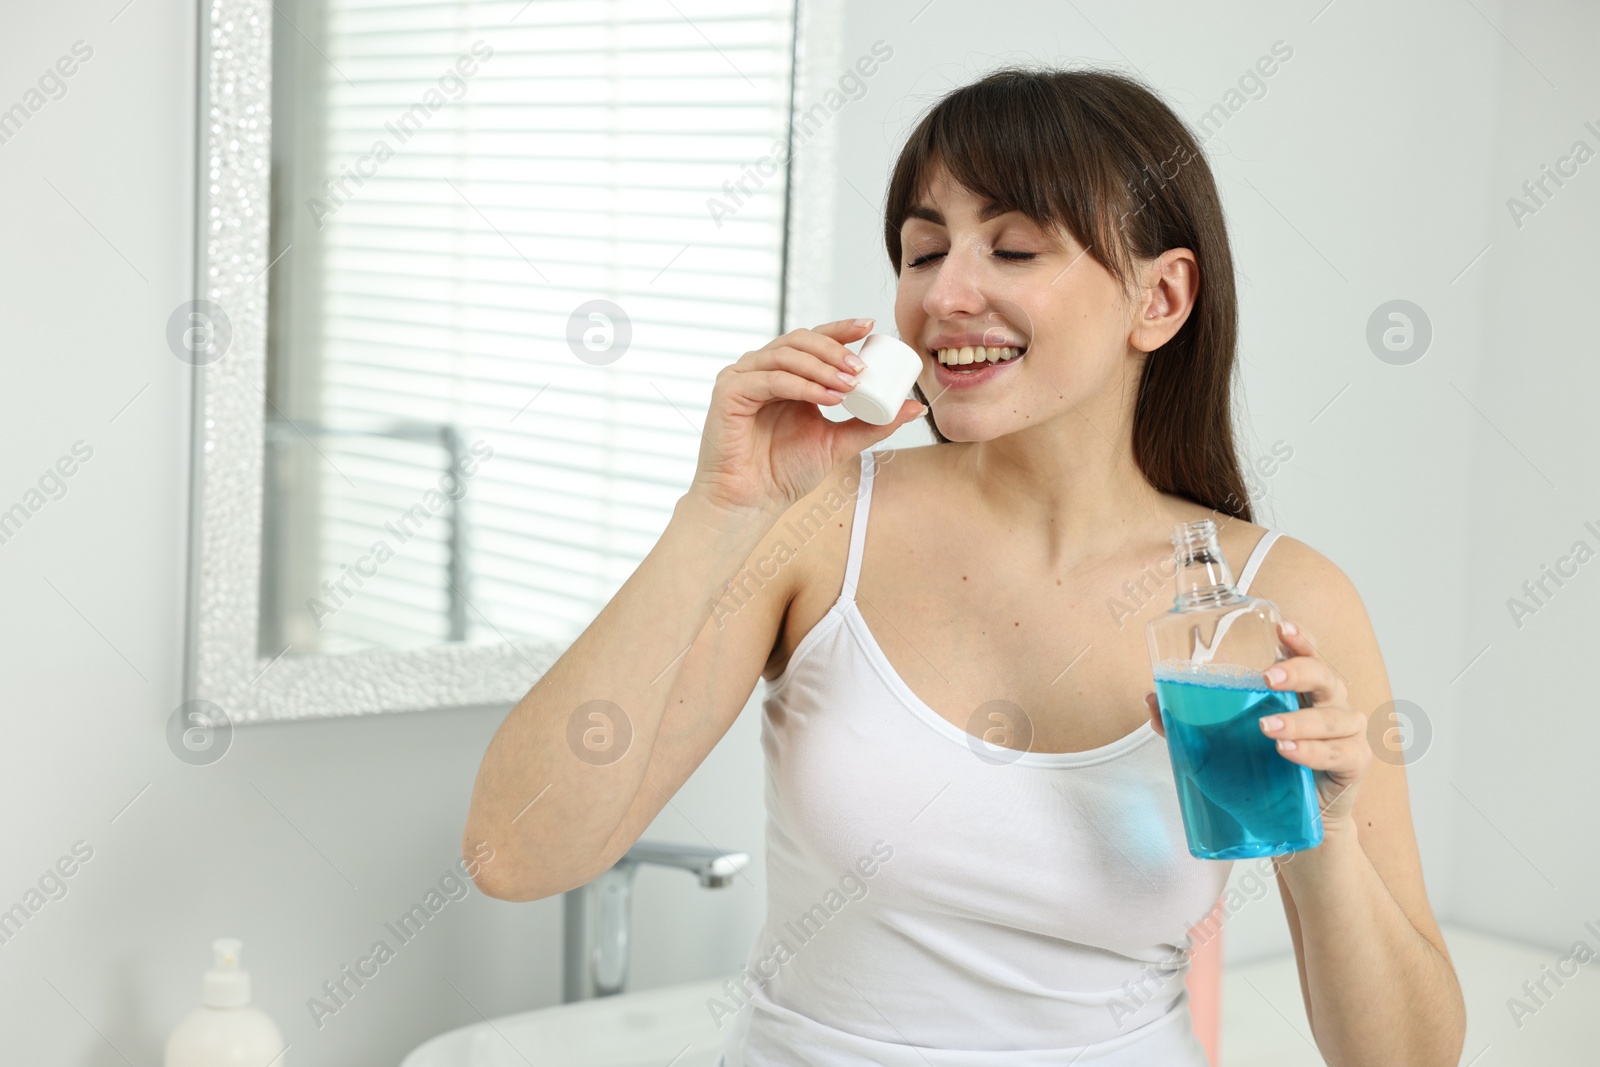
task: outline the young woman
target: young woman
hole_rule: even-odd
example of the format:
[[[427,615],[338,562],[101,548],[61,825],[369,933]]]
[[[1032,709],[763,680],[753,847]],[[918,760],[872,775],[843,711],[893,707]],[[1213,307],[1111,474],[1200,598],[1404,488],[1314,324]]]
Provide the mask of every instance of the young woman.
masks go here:
[[[916,394],[888,427],[822,417],[851,388],[852,343],[873,325],[859,319],[794,330],[724,368],[717,376],[696,474],[659,543],[592,624],[508,716],[482,762],[466,830],[466,848],[495,847],[477,882],[502,899],[533,900],[587,883],[623,855],[726,731],[762,676],[768,683],[761,736],[767,765],[767,919],[744,974],[710,1010],[727,1024],[724,1064],[1205,1066],[1184,991],[1186,932],[1213,908],[1232,866],[1188,854],[1144,643],[1144,624],[1172,603],[1162,572],[1173,524],[1212,517],[1235,576],[1285,611],[1282,640],[1295,654],[1271,685],[1311,696],[1313,705],[1262,724],[1285,758],[1314,769],[1325,831],[1322,845],[1274,861],[1310,1027],[1326,1060],[1347,1067],[1456,1065],[1464,1039],[1464,1002],[1424,888],[1402,762],[1372,759],[1367,717],[1391,698],[1383,662],[1360,598],[1343,572],[1308,545],[1255,524],[1231,429],[1237,309],[1231,256],[1214,180],[1192,134],[1147,88],[1114,73],[1010,68],[950,93],[921,121],[899,157],[887,193],[884,237],[898,281],[895,328],[925,359]],[[568,727],[597,708],[625,740],[611,759],[575,758]],[[937,444],[863,453],[924,410]]]

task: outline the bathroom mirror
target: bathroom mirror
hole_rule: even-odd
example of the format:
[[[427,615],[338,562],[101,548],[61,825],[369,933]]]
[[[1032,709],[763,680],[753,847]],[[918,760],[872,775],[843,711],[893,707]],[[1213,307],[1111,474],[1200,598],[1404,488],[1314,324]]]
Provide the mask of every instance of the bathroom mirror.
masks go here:
[[[795,0],[705,0],[662,6],[477,0],[381,5],[343,0],[212,0],[202,18],[196,298],[175,312],[168,339],[196,373],[188,695],[241,722],[515,702],[595,616],[655,542],[692,475],[714,372],[818,310],[819,263],[806,266],[804,293],[786,285],[787,238],[827,212],[793,194],[830,164],[829,129],[814,130],[791,174],[789,113],[796,80],[830,62],[824,31],[797,72]]]

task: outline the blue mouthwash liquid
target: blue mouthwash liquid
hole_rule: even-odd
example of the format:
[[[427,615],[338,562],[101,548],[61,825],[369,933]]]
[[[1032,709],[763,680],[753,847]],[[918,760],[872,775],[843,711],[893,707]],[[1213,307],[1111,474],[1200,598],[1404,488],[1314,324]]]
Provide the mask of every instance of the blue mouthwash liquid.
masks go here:
[[[1167,736],[1189,850],[1197,858],[1225,860],[1283,854],[1317,846],[1324,837],[1313,771],[1278,754],[1275,740],[1261,731],[1258,718],[1299,710],[1298,694],[1268,689],[1259,672],[1228,665],[1184,665],[1181,669],[1163,664],[1153,671],[1161,716]]]

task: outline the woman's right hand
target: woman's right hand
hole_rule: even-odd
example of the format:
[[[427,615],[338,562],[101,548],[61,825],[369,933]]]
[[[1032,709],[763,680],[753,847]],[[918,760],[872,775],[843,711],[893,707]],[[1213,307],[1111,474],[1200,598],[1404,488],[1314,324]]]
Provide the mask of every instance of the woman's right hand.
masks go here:
[[[906,399],[891,423],[880,427],[855,418],[838,423],[824,417],[816,406],[838,404],[852,386],[838,379],[838,371],[853,376],[856,357],[845,345],[867,335],[873,320],[856,319],[793,330],[723,368],[717,375],[698,458],[698,466],[690,491],[717,509],[732,512],[781,510],[805,496],[844,458],[861,452],[926,410],[917,401]]]

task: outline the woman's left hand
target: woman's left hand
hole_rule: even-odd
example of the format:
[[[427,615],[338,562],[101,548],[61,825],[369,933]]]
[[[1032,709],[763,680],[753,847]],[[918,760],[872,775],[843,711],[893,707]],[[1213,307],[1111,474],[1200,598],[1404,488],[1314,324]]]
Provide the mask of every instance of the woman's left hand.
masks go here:
[[[1311,706],[1261,719],[1262,732],[1277,740],[1277,751],[1284,758],[1312,769],[1325,829],[1354,824],[1354,804],[1358,787],[1373,758],[1367,735],[1367,716],[1348,707],[1348,693],[1343,679],[1320,654],[1307,634],[1285,621],[1279,628],[1282,642],[1297,655],[1280,662],[1265,672],[1265,680],[1272,690],[1304,693],[1312,700]],[[1145,696],[1155,729],[1165,737],[1154,692]]]

